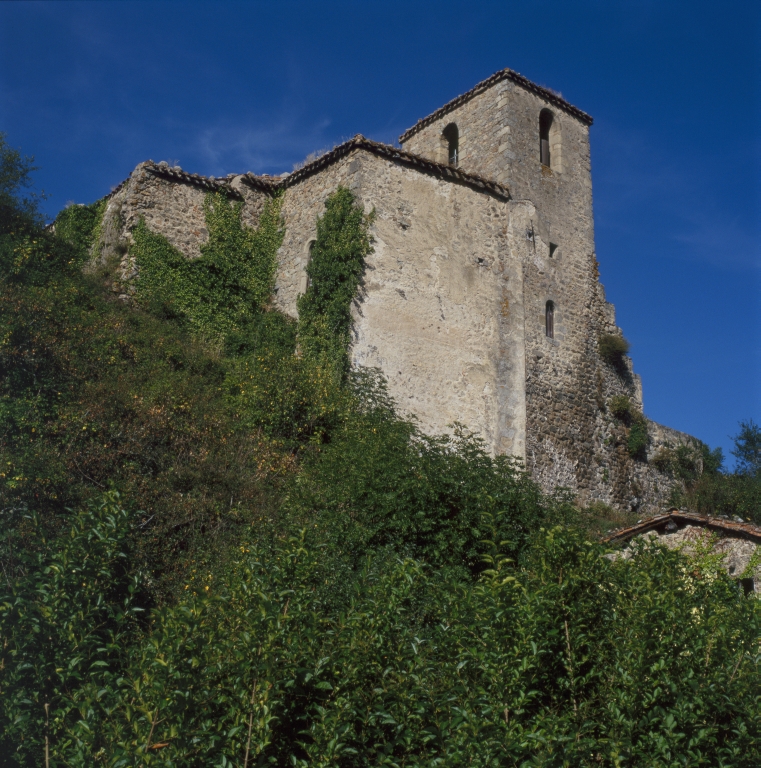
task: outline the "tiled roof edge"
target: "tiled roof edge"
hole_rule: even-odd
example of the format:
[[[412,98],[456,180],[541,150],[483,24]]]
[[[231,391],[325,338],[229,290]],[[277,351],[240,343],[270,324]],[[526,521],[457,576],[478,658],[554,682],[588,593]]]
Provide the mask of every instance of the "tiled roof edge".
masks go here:
[[[742,523],[705,515],[683,511],[676,509],[671,509],[666,514],[655,516],[633,526],[617,530],[602,540],[606,543],[615,543],[625,541],[639,534],[646,532],[672,520],[703,525],[709,528],[741,535],[761,542],[761,527],[748,523]]]
[[[158,164],[152,161],[148,161],[142,164],[144,169],[155,175],[174,181],[178,181],[200,187],[211,191],[222,192],[231,197],[241,199],[240,193],[232,187],[227,179],[221,180],[214,179],[176,169],[170,166]]]
[[[534,83],[518,73],[508,68],[497,72],[479,83],[469,90],[439,108],[429,115],[417,121],[415,125],[405,131],[399,138],[401,144],[417,132],[468,100],[481,93],[502,80],[509,79],[545,99],[554,105],[575,117],[588,126],[592,125],[593,118],[548,89]]]
[[[287,188],[320,171],[356,149],[362,149],[377,155],[450,181],[460,182],[477,190],[486,192],[506,201],[510,199],[509,189],[503,185],[474,174],[468,173],[457,168],[439,163],[408,152],[402,149],[370,140],[359,134],[353,138],[336,147],[319,158],[284,178],[277,186],[283,188]]]

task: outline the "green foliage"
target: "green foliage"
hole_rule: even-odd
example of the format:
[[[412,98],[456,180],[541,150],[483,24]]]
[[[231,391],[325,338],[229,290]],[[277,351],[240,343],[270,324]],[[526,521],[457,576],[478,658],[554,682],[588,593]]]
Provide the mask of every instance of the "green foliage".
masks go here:
[[[141,599],[140,575],[130,567],[126,538],[131,523],[128,514],[120,507],[118,495],[110,493],[69,519],[69,530],[51,541],[46,540],[44,528],[34,516],[23,520],[29,536],[34,537],[37,551],[26,555],[18,570],[18,576],[0,587],[0,633],[4,640],[0,655],[2,697],[0,701],[0,751],[4,756],[3,764],[34,765],[41,763],[41,746],[46,735],[77,764],[84,765],[101,740],[91,727],[107,714],[104,710],[116,691],[116,671],[124,664],[126,647],[137,630]],[[7,537],[3,549],[7,557]]]
[[[697,445],[690,444],[660,449],[651,461],[658,469],[681,481],[673,490],[669,502],[675,506],[684,507],[703,514],[714,515],[737,516],[761,524],[761,477],[748,470],[748,464],[739,464],[734,473],[723,472],[723,453],[721,448],[712,449],[701,441]],[[735,456],[743,452],[752,459],[753,420],[740,423],[741,429],[735,439]]]
[[[203,204],[210,238],[201,248],[201,258],[190,260],[170,245],[164,237],[150,231],[142,221],[133,232],[134,244],[131,249],[139,268],[137,299],[152,312],[182,321],[195,332],[209,339],[215,339],[240,330],[254,314],[263,310],[270,298],[274,284],[277,251],[282,241],[283,233],[280,220],[281,197],[266,202],[257,230],[244,227],[240,219],[242,203],[229,201],[223,193],[210,193]]]
[[[79,265],[88,259],[108,202],[104,199],[90,205],[70,205],[61,211],[54,222],[56,235],[73,247],[76,260]]]
[[[610,412],[617,418],[628,424],[632,414],[632,404],[629,398],[625,395],[618,395],[611,398],[608,405]]]
[[[649,443],[649,439],[646,419],[640,412],[634,412],[631,417],[631,423],[627,439],[627,449],[630,456],[640,460],[645,460],[647,447]]]
[[[351,305],[356,296],[364,270],[364,259],[371,251],[371,241],[367,229],[374,214],[366,215],[349,189],[340,187],[326,199],[325,214],[317,219],[317,237],[311,249],[311,257],[307,269],[309,286],[305,294],[298,300],[299,322],[299,343],[303,354],[335,368],[343,376],[348,370],[348,353],[351,323]]]
[[[305,455],[302,468],[289,490],[289,505],[303,521],[314,520],[331,533],[331,539],[356,560],[370,550],[389,547],[439,567],[451,567],[479,572],[483,567],[482,557],[489,548],[484,539],[496,541],[501,551],[516,557],[534,531],[550,517],[563,515],[565,508],[561,500],[556,504],[545,498],[511,458],[504,456],[490,457],[482,441],[458,426],[452,435],[432,437],[422,433],[414,424],[398,419],[387,397],[382,380],[367,371],[354,375],[354,387],[360,406],[348,411],[331,434],[330,441]]]
[[[627,450],[630,456],[639,460],[645,460],[649,440],[647,428],[647,421],[643,414],[636,410],[628,396],[624,395],[619,395],[611,398],[608,405],[610,412],[628,427],[627,438]]]
[[[761,757],[760,678],[756,648],[761,634],[761,604],[749,598],[720,570],[688,565],[678,553],[643,546],[631,561],[609,561],[602,549],[559,527],[538,534],[519,568],[496,554],[481,577],[471,582],[411,559],[376,550],[357,565],[342,603],[325,600],[336,577],[324,555],[332,544],[318,524],[277,536],[242,541],[222,572],[199,566],[174,605],[153,610],[142,631],[135,623],[135,584],[117,570],[111,580],[122,587],[114,593],[99,581],[104,619],[88,635],[68,616],[92,604],[90,578],[104,578],[120,550],[118,526],[97,515],[72,531],[66,553],[80,552],[89,562],[87,575],[76,568],[64,585],[55,569],[41,569],[18,582],[1,616],[12,628],[4,654],[44,659],[31,669],[6,664],[0,673],[5,698],[2,724],[8,764],[37,765],[48,733],[52,761],[67,764],[243,765],[292,765],[664,765],[754,766]],[[19,615],[35,602],[60,606],[42,620],[51,642],[48,652],[32,628],[41,609]],[[51,727],[44,727],[45,695],[51,702]],[[55,668],[58,647],[71,655]],[[43,561],[69,564],[67,553]],[[19,674],[39,676],[19,686]]]
[[[6,139],[7,134],[0,132],[0,237],[13,233],[19,234],[30,229],[39,229],[44,222],[38,208],[40,200],[44,199],[44,195],[32,192],[23,197],[24,191],[32,186],[31,173],[36,170],[33,157],[22,156],[19,151],[10,147]]]
[[[604,334],[599,337],[598,342],[598,351],[603,360],[621,373],[625,372],[626,368],[625,359],[625,355],[629,352],[630,344],[623,336],[615,334]]]
[[[761,428],[750,419],[740,422],[740,432],[734,438],[735,447],[732,451],[732,455],[736,457],[736,473],[751,476],[761,479]]]

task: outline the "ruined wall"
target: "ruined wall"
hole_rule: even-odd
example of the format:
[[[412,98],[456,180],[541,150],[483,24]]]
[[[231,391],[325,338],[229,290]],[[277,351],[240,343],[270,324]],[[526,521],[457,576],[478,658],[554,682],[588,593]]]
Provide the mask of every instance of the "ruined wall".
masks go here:
[[[287,234],[279,255],[277,303],[285,311],[295,315],[295,297],[306,288],[304,273],[308,256],[308,242],[315,237],[316,216],[322,213],[326,197],[340,183],[351,189],[367,210],[377,211],[371,231],[375,249],[367,260],[363,287],[354,307],[352,358],[355,364],[380,368],[388,378],[390,392],[403,412],[415,415],[426,432],[442,432],[456,420],[482,435],[491,451],[524,456],[525,424],[522,287],[522,270],[507,248],[508,204],[460,184],[452,183],[359,150],[335,164],[287,189],[283,207]]]
[[[211,191],[222,192],[235,200],[243,201],[242,220],[247,226],[256,226],[268,195],[245,184],[231,184],[226,180],[216,180],[190,174],[148,161],[137,166],[128,179],[109,197],[103,221],[101,240],[96,246],[90,270],[111,262],[117,269],[113,288],[125,299],[134,291],[133,281],[137,275],[137,266],[127,250],[132,240],[131,232],[142,219],[150,230],[165,237],[176,248],[190,259],[201,257],[201,247],[208,239],[203,206],[206,195]]]
[[[701,525],[679,525],[672,523],[667,527],[649,531],[636,537],[633,541],[642,540],[655,542],[673,550],[678,550],[688,556],[708,551],[714,554],[723,556],[722,566],[732,578],[752,578],[754,591],[761,594],[761,569],[757,557],[758,543],[748,539],[713,531]],[[632,547],[627,547],[619,555],[624,559],[629,559],[633,553]]]

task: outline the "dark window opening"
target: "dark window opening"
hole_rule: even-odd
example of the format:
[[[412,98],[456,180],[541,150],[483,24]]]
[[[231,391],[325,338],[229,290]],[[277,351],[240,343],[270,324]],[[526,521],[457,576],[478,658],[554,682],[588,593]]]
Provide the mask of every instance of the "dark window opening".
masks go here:
[[[545,314],[545,326],[546,336],[551,339],[554,338],[554,313],[555,309],[554,304],[551,300],[546,303]]]
[[[550,258],[554,258],[558,247],[557,244],[551,243],[549,245],[549,256]]]
[[[448,164],[455,167],[458,165],[459,156],[459,133],[457,125],[454,123],[450,123],[444,130],[442,134],[447,144],[447,150]]]
[[[754,592],[754,578],[743,578],[738,580],[745,595],[749,595]]]
[[[553,115],[549,110],[543,109],[540,113],[540,158],[541,164],[547,167],[551,167],[550,144],[550,131],[553,121]]]

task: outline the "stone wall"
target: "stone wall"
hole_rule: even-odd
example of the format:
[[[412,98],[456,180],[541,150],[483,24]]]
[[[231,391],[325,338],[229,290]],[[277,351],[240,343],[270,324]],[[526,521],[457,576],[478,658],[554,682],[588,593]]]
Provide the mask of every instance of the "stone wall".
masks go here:
[[[362,289],[354,306],[352,358],[355,364],[381,368],[388,380],[390,391],[404,413],[414,415],[426,432],[444,432],[452,422],[459,421],[482,436],[490,450],[524,456],[525,424],[522,288],[522,270],[508,249],[509,204],[474,189],[429,175],[359,149],[325,169],[287,188],[283,208],[287,235],[279,254],[277,304],[283,311],[295,315],[296,297],[304,291],[308,244],[315,236],[316,217],[323,212],[325,199],[340,183],[352,190],[366,210],[377,212],[371,230],[374,251],[367,260]]]
[[[109,196],[103,222],[101,240],[96,246],[90,269],[110,263],[117,268],[114,289],[125,299],[134,292],[134,280],[137,275],[137,267],[128,250],[132,237],[132,231],[142,219],[151,231],[166,237],[171,244],[190,259],[201,257],[201,247],[208,239],[203,206],[206,195],[210,192],[222,192],[237,201],[243,201],[242,221],[249,226],[256,226],[267,195],[263,192],[244,184],[235,184],[236,179],[213,180],[149,161],[138,165],[128,179]]]

